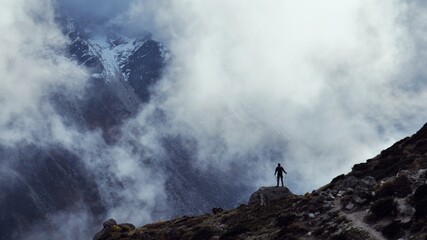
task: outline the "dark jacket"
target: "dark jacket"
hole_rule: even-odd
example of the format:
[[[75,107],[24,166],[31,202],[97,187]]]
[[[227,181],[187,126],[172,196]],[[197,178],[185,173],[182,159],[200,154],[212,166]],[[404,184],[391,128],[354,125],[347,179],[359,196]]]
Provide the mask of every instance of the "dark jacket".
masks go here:
[[[280,177],[284,176],[283,175],[283,171],[286,175],[287,173],[284,169],[284,168],[280,166],[281,167],[278,166],[275,171],[275,176],[277,172],[277,176]]]

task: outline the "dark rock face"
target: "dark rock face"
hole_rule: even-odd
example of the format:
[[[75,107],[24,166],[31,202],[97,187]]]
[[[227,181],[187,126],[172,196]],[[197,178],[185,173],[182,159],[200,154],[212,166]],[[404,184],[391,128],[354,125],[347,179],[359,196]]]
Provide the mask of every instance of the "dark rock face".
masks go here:
[[[387,149],[382,151],[379,155],[371,159],[367,160],[367,162],[354,165],[351,173],[349,174],[360,178],[361,177],[370,175],[378,181],[390,176],[394,176],[402,170],[408,170],[427,169],[427,162],[424,155],[427,151],[427,125],[424,125],[417,133],[410,137],[405,138],[399,141]]]
[[[148,102],[150,98],[150,89],[157,81],[161,76],[161,71],[165,64],[165,60],[162,56],[162,51],[161,47],[159,43],[152,40],[147,40],[142,46],[129,56],[128,61],[123,65],[121,69],[124,73],[128,74],[128,79],[129,83],[133,88],[143,103],[144,102]]]
[[[88,54],[90,51],[90,47],[86,36],[81,32],[77,30],[66,32],[67,36],[69,37],[71,41],[69,45],[67,50],[69,55],[73,58],[80,64],[85,66],[93,71],[100,72],[105,68],[102,63],[98,57],[92,54]]]
[[[285,187],[261,187],[261,188],[250,196],[250,199],[248,204],[253,205],[267,205],[272,202],[290,195],[293,195],[289,189]]]
[[[84,204],[94,216],[101,216],[105,210],[101,202],[97,186],[91,173],[87,172],[84,166],[76,156],[67,150],[57,147],[50,149],[43,149],[33,145],[21,146],[20,150],[12,149],[4,149],[0,152],[12,160],[7,172],[2,172],[2,181],[0,181],[0,187],[2,190],[2,196],[0,200],[1,215],[0,220],[0,231],[5,239],[10,239],[17,227],[25,230],[38,220],[42,219],[47,215],[60,211],[65,211],[70,210],[79,205]]]

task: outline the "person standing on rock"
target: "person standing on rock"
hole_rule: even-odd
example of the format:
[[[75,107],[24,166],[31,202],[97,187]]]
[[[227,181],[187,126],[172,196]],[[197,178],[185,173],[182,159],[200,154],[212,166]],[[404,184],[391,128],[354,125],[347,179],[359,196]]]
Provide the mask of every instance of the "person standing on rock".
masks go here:
[[[277,187],[279,187],[279,179],[281,180],[282,186],[283,187],[284,187],[283,178],[283,173],[287,174],[287,173],[284,169],[280,164],[279,162],[278,165],[276,168],[274,175],[278,174],[277,175]]]

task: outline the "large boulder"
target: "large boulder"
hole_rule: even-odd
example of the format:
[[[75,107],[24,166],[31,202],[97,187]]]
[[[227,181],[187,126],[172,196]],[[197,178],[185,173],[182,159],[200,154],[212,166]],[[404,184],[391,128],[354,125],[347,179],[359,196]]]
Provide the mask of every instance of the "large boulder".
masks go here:
[[[93,239],[94,240],[104,240],[111,236],[110,231],[112,227],[117,225],[117,222],[113,219],[107,219],[103,224],[103,229],[97,233],[95,235]]]
[[[285,187],[261,187],[260,189],[255,192],[250,196],[249,205],[268,205],[270,202],[289,196],[294,194],[287,188]]]
[[[128,234],[132,231],[136,229],[134,225],[129,223],[117,224],[117,222],[113,219],[109,219],[103,223],[103,229],[97,233],[95,235],[93,239],[94,240],[96,240],[119,239],[114,236],[120,235],[124,235]]]

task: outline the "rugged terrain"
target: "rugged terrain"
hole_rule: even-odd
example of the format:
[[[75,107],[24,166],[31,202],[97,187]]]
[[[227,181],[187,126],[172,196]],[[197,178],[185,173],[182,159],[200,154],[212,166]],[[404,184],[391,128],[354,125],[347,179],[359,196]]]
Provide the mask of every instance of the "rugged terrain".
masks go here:
[[[413,136],[401,140],[375,157],[363,163],[355,165],[350,173],[336,177],[328,184],[310,193],[303,195],[294,195],[286,188],[262,188],[253,194],[248,204],[244,204],[237,208],[224,211],[219,208],[214,208],[212,213],[199,216],[185,216],[167,221],[150,224],[137,228],[131,224],[118,224],[112,219],[105,222],[102,230],[94,236],[94,240],[134,239],[294,239],[427,239],[427,129],[427,124]]]

